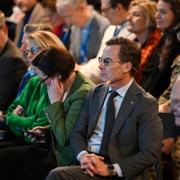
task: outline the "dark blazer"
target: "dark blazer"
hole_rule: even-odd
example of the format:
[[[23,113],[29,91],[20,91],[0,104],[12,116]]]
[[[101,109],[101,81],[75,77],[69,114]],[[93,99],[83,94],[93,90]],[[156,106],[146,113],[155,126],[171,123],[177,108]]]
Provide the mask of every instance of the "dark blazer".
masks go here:
[[[158,108],[156,100],[148,93],[147,93],[141,88],[133,81],[124,98],[116,119],[111,136],[109,144],[109,157],[112,163],[118,163],[122,171],[123,175],[126,179],[141,180],[147,180],[147,167],[151,165],[156,162],[159,157],[161,151],[162,129],[162,124],[159,118],[158,113]],[[81,113],[79,120],[75,129],[72,135],[71,142],[72,147],[76,155],[83,150],[87,150],[87,142],[93,133],[97,123],[103,104],[105,98],[109,88],[105,85],[98,85],[94,90],[90,92],[88,96],[84,107]]]
[[[17,47],[9,40],[8,40],[3,50],[1,51],[0,56],[0,110],[6,111],[9,105],[11,104],[15,97],[16,96],[16,92],[18,88],[19,84],[24,73],[25,73],[27,68],[24,62],[23,62],[21,58],[21,54]]]
[[[88,60],[96,57],[97,54],[101,44],[101,42],[104,32],[109,25],[109,24],[108,20],[96,12],[95,11],[93,12],[92,23],[91,28],[89,36],[89,39],[87,43],[88,45],[87,49],[87,54]],[[70,49],[69,49],[71,53],[75,59],[77,63],[80,63],[79,59],[80,55],[80,48],[81,32],[80,28],[73,26],[71,31],[70,44]]]

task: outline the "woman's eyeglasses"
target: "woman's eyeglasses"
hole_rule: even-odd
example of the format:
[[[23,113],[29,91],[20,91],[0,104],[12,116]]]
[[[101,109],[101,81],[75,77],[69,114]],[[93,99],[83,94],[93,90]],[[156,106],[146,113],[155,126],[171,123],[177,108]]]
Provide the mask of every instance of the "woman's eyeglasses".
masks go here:
[[[30,53],[33,55],[37,55],[35,54],[39,53],[40,48],[38,47],[30,47],[32,48],[27,48],[24,53],[25,56],[26,54],[26,56]]]
[[[51,76],[47,76],[45,79],[41,79],[41,83],[45,83],[50,77]]]

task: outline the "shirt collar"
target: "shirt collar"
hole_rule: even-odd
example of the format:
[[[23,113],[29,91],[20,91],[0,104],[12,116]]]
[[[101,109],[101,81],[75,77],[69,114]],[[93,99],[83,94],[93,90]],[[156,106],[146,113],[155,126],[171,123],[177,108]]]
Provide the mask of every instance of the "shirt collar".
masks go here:
[[[124,97],[126,94],[126,93],[131,85],[133,81],[133,79],[131,79],[127,84],[120,88],[115,91],[118,93],[123,99]],[[109,88],[108,93],[110,93],[113,89],[110,87]]]

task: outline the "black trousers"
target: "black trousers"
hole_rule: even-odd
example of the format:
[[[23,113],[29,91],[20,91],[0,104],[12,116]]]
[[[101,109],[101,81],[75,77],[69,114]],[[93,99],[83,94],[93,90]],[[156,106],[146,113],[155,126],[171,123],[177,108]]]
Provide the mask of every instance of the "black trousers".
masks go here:
[[[93,178],[86,174],[84,172],[80,167],[81,166],[68,166],[64,167],[59,167],[55,169],[54,169],[50,172],[46,178],[46,180],[122,180],[120,179],[124,180],[124,178],[120,178],[116,176],[112,177],[106,177],[98,176],[94,176]]]
[[[0,179],[5,180],[10,180],[14,179],[23,180],[44,180],[45,176],[47,175],[49,171],[57,166],[54,154],[51,148],[47,148],[46,146],[37,144],[38,145],[31,145],[19,146],[7,148],[0,149]]]

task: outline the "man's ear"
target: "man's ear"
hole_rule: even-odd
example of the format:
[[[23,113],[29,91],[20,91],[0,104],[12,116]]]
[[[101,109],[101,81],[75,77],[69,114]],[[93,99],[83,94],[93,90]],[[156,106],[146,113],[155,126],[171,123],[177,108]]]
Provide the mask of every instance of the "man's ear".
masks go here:
[[[132,63],[130,62],[126,62],[122,64],[123,68],[123,72],[126,73],[131,71],[132,67]]]

